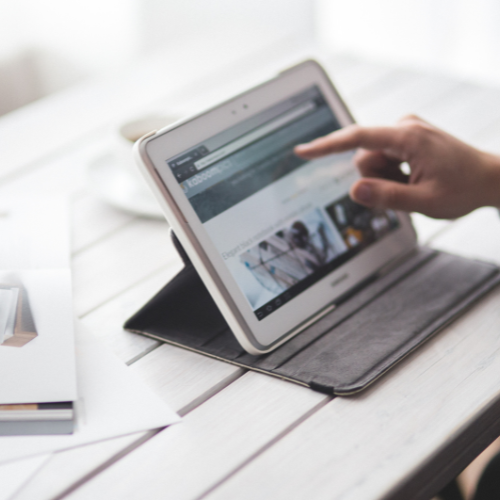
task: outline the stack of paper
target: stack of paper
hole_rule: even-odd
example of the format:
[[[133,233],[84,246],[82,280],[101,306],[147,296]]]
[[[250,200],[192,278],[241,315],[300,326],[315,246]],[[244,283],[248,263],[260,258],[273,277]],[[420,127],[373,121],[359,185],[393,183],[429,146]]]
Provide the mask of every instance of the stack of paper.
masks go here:
[[[74,426],[73,402],[77,399],[75,352],[70,270],[66,269],[0,271],[0,284],[5,292],[8,285],[18,293],[9,301],[9,324],[14,314],[13,328],[5,329],[3,342],[0,346],[0,435],[39,434],[57,434],[72,433]]]
[[[71,435],[10,436],[0,437],[0,468],[5,463],[27,457],[75,447],[89,443],[146,430],[163,427],[180,421],[179,417],[167,405],[136,377],[130,369],[95,338],[78,322],[76,326],[76,352],[79,396],[75,406],[76,412],[76,423],[75,432]]]

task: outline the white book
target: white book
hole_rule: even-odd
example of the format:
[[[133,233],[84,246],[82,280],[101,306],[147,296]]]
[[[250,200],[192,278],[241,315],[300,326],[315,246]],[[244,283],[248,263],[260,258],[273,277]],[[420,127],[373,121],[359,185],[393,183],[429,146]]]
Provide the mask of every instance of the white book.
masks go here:
[[[74,434],[68,435],[11,436],[0,437],[0,492],[3,487],[1,470],[6,463],[27,457],[70,448],[150,429],[160,428],[180,421],[179,417],[128,367],[105,346],[77,321],[75,326],[79,396],[76,405],[76,424]]]
[[[0,202],[0,240],[10,244],[0,245],[0,435],[43,434],[73,433],[74,423],[74,413],[73,402],[77,400],[76,368],[71,279],[69,264],[69,218],[67,201],[63,197],[10,199],[4,197]]]

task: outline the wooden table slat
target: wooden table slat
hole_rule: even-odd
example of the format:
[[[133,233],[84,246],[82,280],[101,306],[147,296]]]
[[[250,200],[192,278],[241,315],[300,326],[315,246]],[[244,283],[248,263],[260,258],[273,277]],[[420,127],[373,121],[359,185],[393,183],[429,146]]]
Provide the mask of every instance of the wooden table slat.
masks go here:
[[[79,252],[88,247],[134,220],[135,217],[108,205],[91,194],[86,193],[74,200],[71,208],[73,218],[72,223],[73,232],[72,237],[72,249],[73,253]]]
[[[130,366],[131,370],[135,373],[164,400],[174,409],[183,416],[230,384],[244,374],[245,370],[230,364],[203,356],[192,352],[168,345],[162,345]]]
[[[490,207],[486,207],[476,210],[467,216],[457,220],[451,229],[444,232],[436,237],[432,242],[433,247],[446,251],[459,254],[471,258],[476,258],[495,263],[500,266],[500,215],[497,209]]]
[[[402,117],[409,114],[418,114],[423,109],[436,103],[445,96],[455,91],[459,84],[454,80],[426,74],[420,75],[416,73],[411,75],[403,84],[391,89],[391,92],[386,93],[379,98],[368,101],[370,102],[358,103],[355,99],[352,104],[356,109],[359,105],[360,110],[358,113],[360,122],[365,125],[377,125],[384,124],[393,125]]]
[[[67,498],[74,499],[95,497],[129,499],[145,498],[149,500],[171,498],[178,500],[195,498],[242,464],[306,414],[325,401],[328,397],[296,385],[253,372],[246,374],[189,414],[180,425],[170,427],[84,485]]]
[[[11,500],[50,500],[60,495],[79,481],[84,477],[94,474],[101,467],[111,461],[129,447],[142,440],[146,433],[141,432],[80,447],[54,453],[37,473]]]
[[[158,341],[135,334],[123,331],[122,326],[127,319],[164,286],[177,270],[175,266],[163,268],[148,278],[115,297],[114,299],[100,306],[81,318],[82,322],[123,361],[129,364],[143,355],[154,347],[159,345]],[[180,262],[177,268],[181,268]]]
[[[434,103],[421,111],[422,116],[430,122],[467,142],[474,142],[474,138],[485,133],[486,128],[498,122],[498,115],[500,107],[500,90],[462,84],[453,95],[446,96],[439,102]]]
[[[77,254],[73,261],[73,280],[75,289],[74,300],[76,313],[81,317],[135,284],[159,271],[167,265],[178,267],[180,259],[171,242],[165,222],[146,220],[132,222],[94,245]]]

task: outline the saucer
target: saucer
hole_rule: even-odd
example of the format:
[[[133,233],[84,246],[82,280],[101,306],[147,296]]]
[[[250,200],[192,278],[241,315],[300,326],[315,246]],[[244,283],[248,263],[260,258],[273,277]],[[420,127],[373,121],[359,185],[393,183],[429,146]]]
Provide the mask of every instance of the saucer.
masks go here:
[[[90,162],[88,166],[88,177],[90,186],[94,194],[103,201],[114,207],[134,215],[144,217],[164,220],[164,216],[156,200],[143,179],[139,177],[139,173],[135,175],[121,166],[114,154],[110,153],[106,153]]]

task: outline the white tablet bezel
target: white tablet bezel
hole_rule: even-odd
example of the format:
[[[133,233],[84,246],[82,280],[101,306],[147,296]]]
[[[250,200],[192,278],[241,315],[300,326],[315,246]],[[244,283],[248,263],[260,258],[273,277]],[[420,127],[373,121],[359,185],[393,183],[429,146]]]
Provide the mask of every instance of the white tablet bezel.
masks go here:
[[[342,126],[355,122],[320,65],[314,61],[306,61],[286,71],[275,78],[208,111],[143,138],[136,144],[136,157],[148,183],[153,190],[169,222],[241,345],[251,354],[259,354],[270,351],[297,333],[316,316],[340,297],[388,263],[413,249],[416,244],[416,237],[408,214],[398,213],[400,226],[379,241],[374,243],[297,296],[259,321],[256,317],[242,291],[236,283],[173,174],[166,165],[166,160],[186,151],[205,140],[314,85],[318,86]],[[161,169],[164,182],[158,172],[157,167]],[[196,303],[192,312],[196,315]]]

